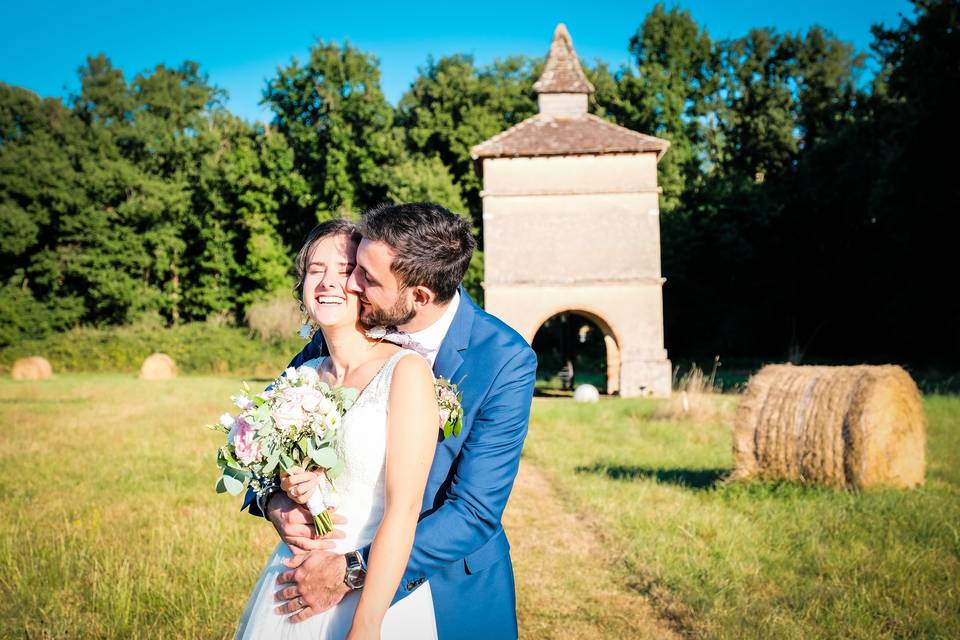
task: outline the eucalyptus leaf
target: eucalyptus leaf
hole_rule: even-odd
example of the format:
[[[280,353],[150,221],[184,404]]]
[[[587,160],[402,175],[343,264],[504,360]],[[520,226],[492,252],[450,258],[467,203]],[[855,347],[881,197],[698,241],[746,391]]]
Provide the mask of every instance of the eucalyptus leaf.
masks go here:
[[[221,479],[226,491],[234,496],[239,495],[243,490],[243,482],[230,475],[225,474]]]
[[[237,480],[242,483],[246,481],[248,477],[248,473],[244,470],[237,467],[228,465],[229,466],[224,467],[223,472],[224,476],[229,476]]]
[[[269,475],[274,472],[279,462],[279,458],[275,459],[268,460],[260,472],[264,475]]]
[[[229,446],[221,448],[224,459],[228,464],[235,467],[239,467],[240,465],[234,455]]]
[[[336,465],[338,461],[338,457],[333,447],[328,446],[315,449],[311,457],[318,466],[325,468],[330,468]]]
[[[270,406],[265,403],[261,405],[254,411],[253,415],[257,421],[266,424],[271,424],[271,413]]]
[[[332,481],[336,479],[343,471],[344,466],[343,461],[338,459],[336,464],[334,466],[327,468],[326,473],[327,477]]]

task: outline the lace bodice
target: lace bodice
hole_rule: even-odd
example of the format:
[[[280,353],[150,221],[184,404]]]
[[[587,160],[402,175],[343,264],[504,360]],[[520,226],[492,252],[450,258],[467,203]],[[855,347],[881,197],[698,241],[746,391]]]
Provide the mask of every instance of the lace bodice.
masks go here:
[[[336,506],[338,512],[346,517],[347,523],[342,528],[347,537],[337,540],[336,551],[342,553],[366,546],[372,542],[383,516],[385,496],[384,474],[386,449],[388,400],[394,370],[398,361],[406,355],[416,355],[414,351],[403,349],[392,356],[372,379],[343,418],[341,440],[337,450],[344,463],[343,471],[335,481],[336,496],[327,503]],[[320,367],[322,357],[305,362],[304,366]]]

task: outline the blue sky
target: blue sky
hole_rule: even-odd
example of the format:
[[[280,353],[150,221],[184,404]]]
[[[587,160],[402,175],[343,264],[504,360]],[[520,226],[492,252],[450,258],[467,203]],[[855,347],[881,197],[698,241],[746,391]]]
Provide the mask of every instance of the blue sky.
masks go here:
[[[197,60],[214,83],[230,92],[229,109],[248,119],[267,119],[267,113],[258,104],[266,78],[293,56],[304,60],[314,39],[344,41],[379,56],[383,90],[395,104],[430,54],[437,57],[453,53],[471,53],[480,65],[511,54],[545,55],[556,22],[566,22],[580,57],[591,63],[598,58],[616,68],[628,62],[627,41],[656,2],[617,2],[607,1],[532,3],[491,1],[486,3],[404,2],[269,2],[173,1],[150,3],[104,1],[87,3],[54,1],[39,3],[5,1],[2,13],[5,25],[0,43],[0,81],[25,87],[45,96],[66,96],[78,89],[76,70],[88,55],[103,52],[130,77],[159,63],[176,66],[185,59]],[[870,25],[881,22],[893,27],[901,14],[912,16],[912,6],[905,0],[779,2],[775,0],[731,0],[723,2],[689,0],[681,4],[715,38],[738,37],[754,26],[771,26],[782,32],[805,30],[818,23],[865,52],[871,42]]]

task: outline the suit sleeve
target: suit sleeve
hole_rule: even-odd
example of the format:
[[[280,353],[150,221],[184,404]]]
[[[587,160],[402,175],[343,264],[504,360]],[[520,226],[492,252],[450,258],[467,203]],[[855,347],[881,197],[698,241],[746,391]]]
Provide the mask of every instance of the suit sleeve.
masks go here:
[[[291,361],[287,367],[298,367],[307,361],[325,354],[325,349],[318,331],[313,340],[304,347]],[[255,491],[248,487],[241,510],[249,509],[249,514],[260,517],[265,517],[257,504]]]
[[[403,578],[394,599],[398,601],[438,570],[454,562],[460,561],[491,539],[501,527],[501,518],[518,471],[521,452],[527,430],[536,374],[537,359],[535,353],[527,347],[515,355],[497,375],[474,420],[463,446],[458,465],[444,501],[441,506],[421,519],[417,526],[415,540]]]

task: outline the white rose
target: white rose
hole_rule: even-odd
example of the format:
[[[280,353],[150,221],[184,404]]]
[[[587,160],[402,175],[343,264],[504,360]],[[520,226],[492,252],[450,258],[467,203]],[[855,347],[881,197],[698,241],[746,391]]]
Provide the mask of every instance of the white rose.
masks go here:
[[[301,406],[306,412],[313,412],[318,410],[319,404],[326,398],[318,391],[310,387],[302,387],[299,394]]]
[[[292,367],[288,367],[284,372],[284,377],[291,383],[295,383],[298,379],[298,375],[296,370]]]
[[[224,427],[228,428],[232,427],[234,423],[234,419],[232,415],[228,413],[223,413],[219,419],[220,424]]]
[[[279,430],[285,433],[289,431],[292,427],[303,425],[305,421],[305,417],[300,402],[296,399],[285,399],[274,407],[271,415]]]
[[[327,397],[321,394],[321,399],[316,408],[317,412],[321,414],[325,415],[329,414],[335,410],[334,403]]]

